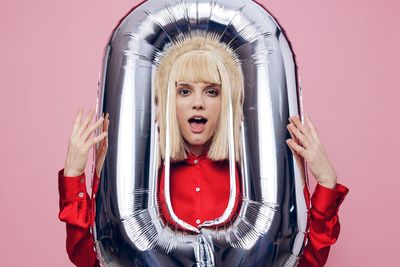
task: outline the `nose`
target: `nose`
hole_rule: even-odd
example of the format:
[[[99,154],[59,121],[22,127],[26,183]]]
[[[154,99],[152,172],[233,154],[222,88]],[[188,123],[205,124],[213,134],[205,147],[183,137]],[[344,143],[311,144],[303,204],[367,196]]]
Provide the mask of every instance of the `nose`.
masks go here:
[[[205,105],[203,93],[202,95],[201,90],[196,90],[196,93],[195,91],[192,103],[192,109],[199,110],[205,109]]]

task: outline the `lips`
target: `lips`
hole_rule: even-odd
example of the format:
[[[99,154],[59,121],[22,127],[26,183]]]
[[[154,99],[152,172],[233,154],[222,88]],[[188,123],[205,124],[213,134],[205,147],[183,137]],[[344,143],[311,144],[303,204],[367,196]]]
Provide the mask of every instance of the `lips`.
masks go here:
[[[201,133],[204,129],[207,122],[207,120],[205,117],[201,116],[199,116],[195,115],[195,116],[190,117],[188,121],[190,125],[191,131],[194,133]]]

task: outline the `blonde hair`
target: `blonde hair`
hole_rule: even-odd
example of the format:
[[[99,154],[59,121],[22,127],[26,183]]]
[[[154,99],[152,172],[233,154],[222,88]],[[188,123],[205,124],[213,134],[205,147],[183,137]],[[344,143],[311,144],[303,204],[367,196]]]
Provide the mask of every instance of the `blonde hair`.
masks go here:
[[[170,131],[170,137],[171,159],[174,161],[181,161],[187,158],[186,154],[185,143],[179,128],[176,112],[176,81],[205,82],[215,83],[221,85],[221,110],[220,119],[212,139],[210,147],[207,157],[215,161],[228,159],[228,121],[229,91],[231,95],[233,114],[234,143],[236,160],[240,160],[240,126],[244,93],[243,75],[240,67],[232,51],[225,45],[214,39],[207,39],[196,37],[173,44],[172,49],[166,53],[156,72],[155,79],[155,93],[156,103],[161,112],[158,121],[160,129],[160,155],[165,160],[166,131],[166,123],[170,123],[169,127]],[[166,118],[167,103],[168,91],[170,91],[169,112],[169,119]]]

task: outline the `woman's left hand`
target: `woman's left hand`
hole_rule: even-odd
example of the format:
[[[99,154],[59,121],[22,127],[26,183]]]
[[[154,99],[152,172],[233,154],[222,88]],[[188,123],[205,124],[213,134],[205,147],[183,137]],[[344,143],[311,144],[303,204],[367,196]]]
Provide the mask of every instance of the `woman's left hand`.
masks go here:
[[[298,164],[301,165],[301,157],[306,161],[312,174],[319,184],[325,187],[333,189],[336,187],[337,177],[336,173],[331,163],[328,158],[324,148],[320,140],[316,130],[309,117],[306,113],[304,126],[300,121],[299,116],[291,116],[289,119],[290,122],[287,127],[291,136],[291,139],[287,139],[286,142],[292,151]]]

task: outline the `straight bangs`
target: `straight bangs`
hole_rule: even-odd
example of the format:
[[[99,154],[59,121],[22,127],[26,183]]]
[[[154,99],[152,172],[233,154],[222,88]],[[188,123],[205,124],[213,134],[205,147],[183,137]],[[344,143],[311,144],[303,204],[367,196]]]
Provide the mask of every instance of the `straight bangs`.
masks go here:
[[[176,67],[176,76],[172,78],[176,81],[187,81],[199,83],[200,82],[206,82],[218,84],[221,84],[221,80],[220,73],[218,69],[219,62],[211,52],[202,50],[197,50],[195,51],[187,52],[179,58],[178,62],[173,66]]]

